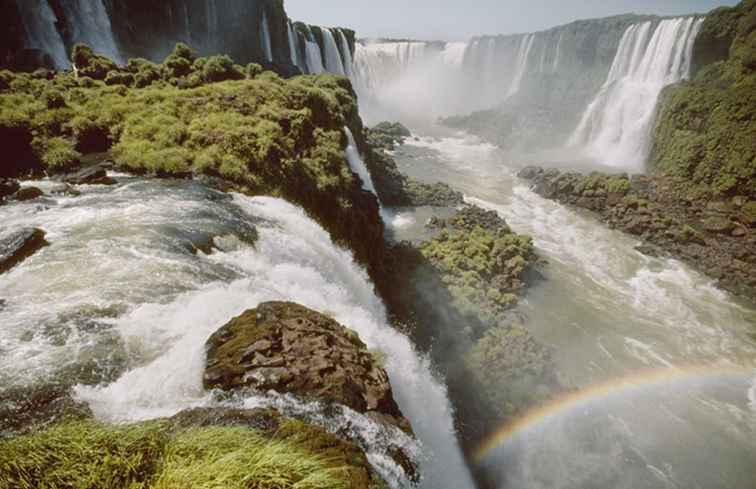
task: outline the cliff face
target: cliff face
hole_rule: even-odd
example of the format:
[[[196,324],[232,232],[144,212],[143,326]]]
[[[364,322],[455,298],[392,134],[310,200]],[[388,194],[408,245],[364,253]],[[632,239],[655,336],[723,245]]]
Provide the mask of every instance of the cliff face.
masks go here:
[[[97,53],[107,56],[120,64],[130,58],[144,58],[160,63],[179,42],[187,44],[204,56],[219,54],[228,55],[241,64],[255,62],[284,76],[306,73],[320,72],[309,57],[306,47],[307,39],[302,30],[296,30],[287,16],[282,0],[169,0],[158,2],[143,0],[37,0],[0,0],[1,27],[0,42],[0,67],[20,71],[31,71],[39,67],[65,69],[70,67],[69,54],[76,43],[87,43]],[[345,29],[331,29],[342,64],[346,64],[354,50],[355,32]],[[311,40],[319,45],[322,59],[326,59],[326,48],[322,34]]]
[[[703,197],[720,199],[738,196],[756,200],[756,0],[746,0],[735,7],[715,10],[706,19],[694,46],[693,64],[697,72],[692,81],[666,88],[659,108],[651,160],[657,173],[677,179],[680,192],[693,199]]]
[[[485,109],[466,116],[450,118],[447,122],[451,126],[467,129],[500,145],[510,147],[544,147],[544,133],[548,134],[555,146],[562,145],[575,128],[586,108],[596,95],[606,79],[623,35],[629,26],[643,21],[660,22],[658,17],[629,14],[614,17],[578,21],[537,33],[500,36],[483,36],[472,41],[465,55],[464,68],[469,77],[478,82],[472,93],[480,94]]]

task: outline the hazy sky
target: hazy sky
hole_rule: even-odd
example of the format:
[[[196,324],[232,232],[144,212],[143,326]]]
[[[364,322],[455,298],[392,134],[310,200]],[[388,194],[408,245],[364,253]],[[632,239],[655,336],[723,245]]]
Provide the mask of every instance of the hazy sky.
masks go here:
[[[360,37],[386,37],[434,40],[465,40],[473,35],[524,32],[536,31],[580,19],[599,17],[631,12],[665,15],[675,15],[696,12],[706,12],[718,6],[736,4],[738,0],[285,0],[286,10],[291,18],[318,25],[349,27],[355,29]]]

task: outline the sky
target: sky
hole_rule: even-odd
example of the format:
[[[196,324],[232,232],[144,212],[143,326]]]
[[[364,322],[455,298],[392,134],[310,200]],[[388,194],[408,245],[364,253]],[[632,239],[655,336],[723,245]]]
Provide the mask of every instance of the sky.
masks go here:
[[[602,17],[631,12],[647,14],[674,15],[708,11],[719,6],[736,4],[738,0],[285,0],[285,7],[290,18],[316,25],[348,27],[355,29],[360,37],[382,37],[456,41],[466,40],[475,35],[533,32],[580,19]]]

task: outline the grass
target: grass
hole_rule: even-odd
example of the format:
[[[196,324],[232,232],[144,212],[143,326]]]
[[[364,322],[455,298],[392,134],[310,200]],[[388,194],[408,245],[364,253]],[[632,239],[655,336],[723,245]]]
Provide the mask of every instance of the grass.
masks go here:
[[[148,422],[124,426],[109,426],[90,421],[63,424],[34,434],[0,442],[0,489],[69,489],[73,488],[126,489],[220,488],[229,489],[348,489],[382,487],[382,483],[370,478],[366,460],[358,449],[315,427],[296,421],[285,421],[276,433],[263,433],[250,428],[235,426],[192,428],[175,431],[168,422]]]

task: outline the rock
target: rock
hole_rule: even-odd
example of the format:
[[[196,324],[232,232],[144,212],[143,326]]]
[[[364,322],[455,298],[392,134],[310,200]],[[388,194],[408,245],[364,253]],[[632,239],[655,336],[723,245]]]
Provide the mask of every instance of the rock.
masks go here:
[[[408,178],[404,189],[409,198],[410,205],[415,206],[425,206],[452,207],[464,204],[464,197],[462,193],[454,190],[448,185],[444,183],[428,184],[417,182]]]
[[[289,393],[308,399],[339,403],[361,413],[377,412],[392,420],[392,424],[406,431],[411,432],[409,423],[400,411],[394,399],[387,374],[355,333],[326,316],[296,304],[281,302],[268,302],[244,313],[218,330],[206,343],[207,363],[204,375],[204,386],[208,389],[232,390],[242,388]]]
[[[64,183],[76,185],[86,184],[95,185],[112,185],[116,183],[115,180],[107,176],[107,173],[103,165],[94,165],[82,168],[83,169],[62,176],[58,179]]]
[[[48,244],[45,238],[45,232],[39,229],[33,228],[23,228],[23,229],[0,235],[0,274],[4,273]]]
[[[36,187],[22,187],[13,195],[13,199],[17,201],[26,201],[35,199],[40,197],[44,195],[43,191]]]
[[[543,173],[543,169],[538,167],[532,166],[528,166],[520,171],[517,176],[523,179],[530,180],[534,179]]]
[[[21,188],[17,181],[10,179],[6,179],[0,178],[0,201],[16,193]]]
[[[735,224],[729,219],[724,217],[712,216],[705,219],[702,223],[704,229],[710,232],[715,233],[730,234],[735,227]]]
[[[76,196],[80,196],[81,192],[79,191],[71,185],[66,183],[63,183],[52,186],[48,192],[53,195]]]
[[[0,438],[5,434],[16,435],[47,426],[65,419],[79,419],[91,417],[91,413],[86,403],[76,401],[72,398],[70,387],[53,383],[34,386],[14,387],[0,391]]]
[[[742,227],[739,226],[732,230],[731,236],[736,237],[742,237],[746,235],[747,233],[746,229]]]
[[[399,122],[382,122],[367,130],[371,144],[391,151],[395,146],[403,143],[405,139],[411,137],[411,132]]]

